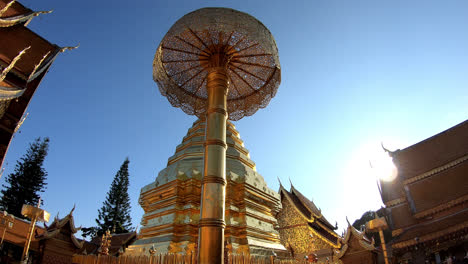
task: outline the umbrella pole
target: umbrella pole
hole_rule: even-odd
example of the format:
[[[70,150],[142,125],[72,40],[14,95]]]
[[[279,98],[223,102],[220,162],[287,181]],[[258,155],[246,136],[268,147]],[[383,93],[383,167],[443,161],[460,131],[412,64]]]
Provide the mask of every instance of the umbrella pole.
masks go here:
[[[199,227],[198,256],[198,264],[222,264],[224,247],[225,209],[226,183],[225,167],[227,146],[226,141],[227,104],[228,82],[228,76],[224,67],[215,67],[210,69],[207,78],[208,104],[206,115],[206,130],[204,148],[205,148],[204,167],[204,172],[202,180],[200,217]]]

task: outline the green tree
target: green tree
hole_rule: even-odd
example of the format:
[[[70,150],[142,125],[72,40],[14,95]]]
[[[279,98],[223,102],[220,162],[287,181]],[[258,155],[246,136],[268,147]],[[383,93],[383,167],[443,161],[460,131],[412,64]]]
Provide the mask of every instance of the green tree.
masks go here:
[[[114,177],[114,178],[109,191],[101,209],[98,210],[98,218],[96,219],[97,227],[83,228],[83,237],[88,237],[100,236],[108,230],[115,234],[131,232],[130,199],[128,194],[129,178],[128,166],[129,162],[127,157]]]
[[[24,204],[36,205],[40,198],[39,193],[44,192],[47,184],[46,182],[47,174],[46,170],[42,167],[46,156],[47,156],[49,144],[49,138],[43,138],[45,139],[38,138],[32,143],[30,143],[29,148],[24,156],[18,160],[13,173],[9,174],[5,179],[6,185],[2,185],[5,189],[1,190],[2,196],[0,202],[0,208],[18,217],[24,218],[21,214],[21,209]]]

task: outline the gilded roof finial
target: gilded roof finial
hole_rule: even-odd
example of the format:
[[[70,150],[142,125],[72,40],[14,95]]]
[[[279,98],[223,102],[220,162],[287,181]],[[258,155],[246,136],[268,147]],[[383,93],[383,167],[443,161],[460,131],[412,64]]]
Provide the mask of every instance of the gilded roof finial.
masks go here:
[[[393,157],[394,153],[398,151],[400,149],[398,149],[395,151],[391,151],[388,149],[384,147],[383,142],[381,142],[381,146],[384,151],[391,157]]]
[[[74,203],[74,205],[69,214],[69,215],[73,215],[72,214],[74,211],[76,207],[76,203]]]
[[[280,189],[284,189],[280,179],[278,176],[277,178],[280,185]]]
[[[67,50],[72,50],[76,49],[81,45],[79,44],[76,46],[70,46],[62,47],[60,50],[60,52],[65,52]]]

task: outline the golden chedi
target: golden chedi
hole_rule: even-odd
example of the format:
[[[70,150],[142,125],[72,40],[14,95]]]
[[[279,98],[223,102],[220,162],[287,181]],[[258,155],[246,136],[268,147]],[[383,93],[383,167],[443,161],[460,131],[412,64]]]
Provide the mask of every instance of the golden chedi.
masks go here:
[[[154,182],[142,188],[139,201],[145,212],[141,221],[142,226],[137,241],[128,250],[129,254],[136,255],[144,254],[149,255],[150,251],[156,254],[169,252],[174,253],[196,253],[200,213],[201,180],[203,171],[204,143],[206,123],[202,120],[197,120],[188,131],[181,144],[177,146],[175,154],[169,158],[167,167],[161,171]],[[228,121],[226,132],[227,149],[226,154],[226,165],[227,185],[225,211],[226,218],[225,241],[225,246],[226,253],[259,255],[272,255],[275,250],[285,252],[285,248],[281,245],[278,233],[275,229],[277,222],[275,216],[281,208],[279,194],[269,188],[261,175],[256,172],[255,163],[250,159],[248,150],[244,146],[234,125]]]

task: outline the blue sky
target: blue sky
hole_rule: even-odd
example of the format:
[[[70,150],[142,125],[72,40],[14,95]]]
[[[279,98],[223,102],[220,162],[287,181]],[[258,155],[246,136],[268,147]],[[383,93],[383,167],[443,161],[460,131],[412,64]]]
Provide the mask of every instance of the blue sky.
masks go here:
[[[28,27],[48,40],[61,46],[81,45],[78,49],[59,55],[34,96],[27,111],[29,116],[13,140],[6,158],[4,176],[13,171],[16,161],[34,138],[48,136],[52,140],[45,167],[49,174],[44,208],[54,215],[59,212],[62,217],[76,204],[75,221],[77,225],[89,226],[93,224],[115,174],[126,157],[130,159],[130,192],[133,226],[139,225],[143,212],[138,203],[140,188],[152,182],[196,119],[171,106],[152,80],[152,61],[159,42],[173,23],[189,11],[208,6],[230,7],[253,15],[269,28],[277,42],[282,70],[282,82],[277,94],[268,107],[235,123],[257,167],[272,189],[278,190],[278,176],[289,189],[289,178],[299,190],[316,203],[330,222],[338,221],[341,231],[345,226],[346,215],[352,222],[364,212],[381,206],[375,179],[364,172],[368,167],[368,162],[379,150],[381,141],[389,149],[404,148],[427,138],[467,119],[468,114],[468,2],[463,1],[223,1],[94,1],[22,0],[24,5],[34,10],[55,10],[52,14],[42,15],[34,19]]]

